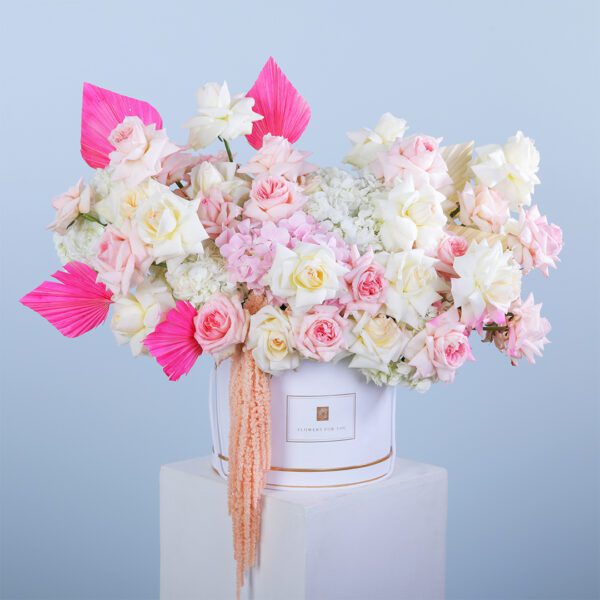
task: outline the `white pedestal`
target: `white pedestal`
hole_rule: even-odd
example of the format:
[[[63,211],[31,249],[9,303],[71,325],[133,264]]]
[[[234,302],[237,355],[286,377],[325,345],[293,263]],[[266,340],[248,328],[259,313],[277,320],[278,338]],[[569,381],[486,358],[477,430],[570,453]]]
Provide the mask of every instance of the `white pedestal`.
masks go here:
[[[436,600],[444,597],[447,496],[447,474],[444,468],[397,459],[394,472],[388,479],[360,488],[302,492],[266,490],[265,495],[259,567],[254,570],[242,591],[242,598],[250,600]],[[212,470],[208,457],[166,465],[160,471],[161,600],[231,600],[235,598],[235,569],[232,553],[231,523],[227,511],[227,486]]]

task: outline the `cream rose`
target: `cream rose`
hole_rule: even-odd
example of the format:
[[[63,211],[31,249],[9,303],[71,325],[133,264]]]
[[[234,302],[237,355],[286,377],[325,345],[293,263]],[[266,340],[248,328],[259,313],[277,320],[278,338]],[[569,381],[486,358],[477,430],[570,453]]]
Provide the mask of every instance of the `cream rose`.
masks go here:
[[[135,218],[139,235],[143,242],[151,246],[155,263],[166,261],[168,267],[171,271],[189,255],[203,253],[203,241],[209,237],[200,221],[197,213],[199,200],[191,201],[185,200],[171,192],[168,188],[161,186],[163,189],[143,200],[136,212]]]
[[[162,280],[158,279],[153,281],[145,281],[136,288],[135,292],[116,299],[113,306],[113,315],[111,321],[111,328],[116,339],[119,344],[129,343],[133,355],[137,356],[145,350],[143,343],[146,336],[150,334],[162,320],[166,313],[175,306],[175,302],[166,284]]]
[[[300,359],[294,345],[294,336],[291,324],[286,314],[278,308],[267,305],[251,316],[247,344],[247,348],[252,351],[253,358],[260,369],[271,374],[296,368]]]
[[[306,243],[300,243],[292,250],[282,245],[277,245],[274,261],[265,278],[265,284],[270,285],[273,295],[285,299],[294,311],[299,310],[307,310],[312,306],[334,298],[338,295],[340,288],[340,277],[346,273],[348,269],[337,263],[333,252],[329,247]]]
[[[384,372],[389,372],[389,363],[398,360],[409,338],[405,332],[399,327],[393,319],[381,314],[374,317],[364,312],[362,318],[357,321],[352,329],[350,336],[351,341],[348,347],[349,352],[354,355],[349,365],[352,368],[373,369]]]
[[[464,255],[454,258],[454,268],[458,277],[452,280],[452,293],[456,307],[461,307],[463,321],[479,318],[485,310],[491,312],[498,310],[504,313],[508,310],[512,302],[520,296],[522,273],[510,251],[503,251],[501,244],[497,242],[490,247],[487,240],[481,242],[473,241]]]
[[[434,267],[435,259],[425,255],[424,250],[418,249],[387,255],[383,253],[379,256],[385,266],[385,276],[389,283],[385,304],[387,313],[398,321],[416,328],[421,326],[431,305],[441,297],[437,292],[443,287],[443,282],[438,276]]]

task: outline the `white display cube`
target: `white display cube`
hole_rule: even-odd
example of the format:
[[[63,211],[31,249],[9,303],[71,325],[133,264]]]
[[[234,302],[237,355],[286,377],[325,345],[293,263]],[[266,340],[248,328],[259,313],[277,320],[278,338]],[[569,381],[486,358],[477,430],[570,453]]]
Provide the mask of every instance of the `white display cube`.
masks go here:
[[[255,600],[426,600],[444,598],[447,501],[447,472],[442,468],[397,458],[394,473],[388,478],[368,486],[327,491],[265,491],[259,566],[253,570],[242,591],[242,599]],[[231,524],[227,511],[227,484],[211,469],[209,457],[165,465],[160,471],[160,528],[161,600],[231,600],[235,598],[235,566],[233,558]]]

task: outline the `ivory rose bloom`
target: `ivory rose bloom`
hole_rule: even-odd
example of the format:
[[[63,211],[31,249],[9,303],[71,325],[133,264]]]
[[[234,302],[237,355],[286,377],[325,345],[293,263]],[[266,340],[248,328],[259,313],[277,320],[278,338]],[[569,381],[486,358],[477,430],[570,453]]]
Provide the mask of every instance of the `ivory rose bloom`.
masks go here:
[[[156,130],[156,124],[145,125],[139,117],[131,116],[124,119],[110,134],[109,141],[116,148],[110,155],[110,165],[115,168],[112,175],[115,180],[123,180],[128,187],[135,187],[147,178],[160,173],[162,168],[162,160],[169,155],[179,151],[179,147],[169,141],[165,130]]]
[[[186,192],[191,199],[209,197],[212,191],[218,190],[226,200],[239,204],[247,199],[249,194],[250,186],[247,178],[238,176],[236,170],[236,164],[228,162],[213,162],[205,161],[193,168],[190,174],[190,185]]]
[[[310,312],[296,319],[295,336],[296,346],[301,354],[305,357],[323,362],[329,362],[341,352],[347,326],[347,322],[340,316],[338,307],[333,306],[321,305],[316,307]]]
[[[503,252],[500,242],[496,242],[490,247],[487,240],[480,242],[474,241],[470,244],[467,252],[454,260],[454,268],[459,278],[452,279],[452,293],[456,307],[461,307],[463,321],[478,319],[484,311],[493,312],[497,310],[505,313],[512,302],[520,296],[521,282],[521,272],[510,251]]]
[[[349,365],[351,368],[370,369],[385,372],[389,371],[391,362],[398,361],[409,338],[393,319],[381,314],[374,317],[365,312],[352,328],[348,350],[354,355]]]
[[[473,226],[484,232],[495,233],[501,233],[503,227],[510,215],[508,204],[501,195],[497,192],[488,188],[484,184],[479,184],[474,188],[471,183],[467,183],[459,198],[460,212],[459,216],[462,224],[468,226]]]
[[[335,255],[331,249],[324,246],[301,242],[292,250],[280,244],[277,246],[273,263],[265,278],[266,284],[270,285],[273,295],[285,299],[293,310],[305,310],[316,304],[320,304],[337,296],[340,289],[340,277],[346,273],[347,269],[336,261]]]
[[[425,255],[423,250],[418,249],[386,255],[382,253],[379,259],[385,261],[385,276],[389,283],[385,304],[387,313],[398,321],[416,328],[420,327],[433,303],[440,299],[438,292],[443,284],[438,277],[434,267],[435,259]]]
[[[528,210],[521,209],[518,220],[511,219],[507,224],[506,229],[508,236],[508,243],[517,261],[523,268],[526,274],[534,268],[539,269],[545,276],[549,276],[549,267],[556,268],[556,264],[563,245],[562,231],[560,227],[547,221],[547,217],[541,215],[537,206],[533,206]]]
[[[271,305],[267,305],[251,316],[247,344],[247,348],[252,351],[253,358],[260,369],[266,372],[274,374],[279,372],[296,368],[299,364],[300,358],[294,344],[294,337],[291,324],[286,314],[281,310]]]
[[[304,160],[310,153],[295,150],[290,142],[281,136],[273,136],[269,134],[264,136],[262,146],[258,153],[253,156],[246,165],[239,169],[240,173],[245,173],[259,177],[265,175],[276,177],[283,177],[290,181],[294,182],[300,177],[316,170],[316,166],[308,163]]]
[[[189,254],[198,254],[203,252],[203,242],[208,236],[197,215],[199,200],[189,201],[179,197],[163,186],[163,190],[153,194],[143,201],[136,212],[135,217],[138,233],[141,239],[152,248],[152,255],[156,263],[166,261],[169,271],[173,269],[185,259]]]
[[[129,292],[130,287],[134,287],[143,282],[152,261],[152,257],[147,248],[140,239],[136,229],[130,221],[126,221],[120,229],[110,224],[106,227],[100,240],[96,259],[94,265],[99,274],[98,279],[106,284],[113,293],[125,295]]]
[[[204,148],[220,137],[226,140],[231,140],[243,135],[248,135],[252,133],[252,123],[264,117],[252,111],[255,101],[251,98],[241,95],[231,96],[226,81],[221,86],[217,83],[208,83],[200,88],[197,93],[197,115],[191,118],[184,126],[189,128],[189,145],[196,150]]]
[[[68,228],[80,214],[89,213],[91,204],[91,188],[83,184],[83,180],[81,177],[77,183],[66,192],[58,196],[52,201],[52,206],[56,211],[55,220],[47,227],[51,230],[61,235],[65,234]]]
[[[352,247],[352,267],[343,277],[349,288],[352,298],[346,305],[346,314],[359,310],[365,311],[371,314],[375,314],[385,300],[388,283],[385,278],[383,266],[376,262],[374,252],[370,249],[361,256],[357,248]]]
[[[210,353],[219,362],[230,356],[234,353],[236,346],[245,341],[249,323],[249,315],[243,308],[237,296],[230,297],[223,294],[216,294],[203,305],[194,319],[195,331],[194,337],[204,351]]]
[[[468,360],[474,360],[466,331],[465,325],[461,323],[456,309],[452,309],[436,317],[427,323],[424,329],[415,336],[408,344],[405,353],[409,365],[415,367],[418,378],[436,378],[448,384],[454,380],[456,370]]]
[[[350,152],[344,157],[344,162],[350,164],[359,169],[362,169],[372,162],[380,151],[388,148],[397,139],[402,137],[407,129],[407,125],[405,120],[394,116],[394,115],[386,111],[380,118],[373,130],[365,128],[358,131],[347,133],[348,137],[354,145]]]
[[[479,157],[471,167],[478,180],[488,187],[498,192],[508,203],[511,210],[517,210],[523,205],[528,206],[531,202],[531,196],[535,186],[541,182],[536,174],[539,168],[539,154],[532,140],[519,131],[502,146],[498,145],[490,145],[475,149]]]
[[[415,189],[414,181],[411,175],[407,175],[406,179],[398,182],[390,191],[379,200],[376,214],[381,221],[380,235],[384,248],[390,252],[409,250],[415,247],[430,250],[434,250],[444,234],[443,228],[447,220],[442,207],[445,197],[428,184],[422,184],[419,189]]]
[[[136,288],[135,292],[116,299],[113,306],[113,314],[111,322],[111,328],[119,345],[129,343],[133,355],[137,356],[145,350],[143,343],[146,336],[150,334],[163,319],[166,314],[175,304],[167,285],[159,279],[145,281]]]
[[[269,220],[275,222],[289,217],[300,208],[306,202],[306,198],[297,186],[282,177],[267,177],[255,179],[250,192],[250,197],[243,207],[244,217],[262,221]]]

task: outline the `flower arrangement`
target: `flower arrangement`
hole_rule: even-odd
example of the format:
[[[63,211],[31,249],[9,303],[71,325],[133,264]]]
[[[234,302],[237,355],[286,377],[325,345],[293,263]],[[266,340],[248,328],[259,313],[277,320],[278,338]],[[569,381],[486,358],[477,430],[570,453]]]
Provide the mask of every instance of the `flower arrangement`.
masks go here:
[[[440,138],[408,134],[406,121],[386,112],[373,128],[348,134],[353,144],[344,161],[354,169],[322,168],[308,162],[308,154],[293,147],[310,121],[310,108],[271,58],[247,94],[231,96],[227,84],[208,83],[198,91],[196,114],[184,124],[189,130],[189,144],[180,147],[169,139],[158,112],[150,104],[84,84],[81,141],[82,158],[96,171],[53,200],[56,216],[50,225],[63,270],[20,300],[69,337],[79,336],[104,322],[112,306],[111,328],[119,344],[129,344],[133,355],[152,354],[172,381],[188,373],[201,353],[210,354],[218,362],[234,357],[237,396],[244,396],[243,378],[256,393],[237,405],[238,422],[245,402],[268,401],[268,377],[296,368],[301,361],[342,361],[378,385],[404,385],[423,392],[434,382],[453,382],[458,369],[472,358],[472,335],[491,343],[515,365],[523,358],[532,363],[542,352],[550,327],[531,295],[522,299],[522,276],[536,269],[547,275],[556,265],[562,246],[562,230],[543,217],[531,198],[538,180],[539,155],[532,140],[519,132],[504,143],[474,148],[474,142],[445,146]],[[235,160],[230,144],[243,136],[257,152],[243,165]],[[244,570],[254,561],[254,541],[236,544],[236,557]],[[268,469],[268,431],[265,444],[254,455],[256,471]],[[256,442],[239,439],[233,444],[241,454]],[[224,146],[210,155],[199,153],[216,141]],[[230,493],[232,515],[243,510]],[[260,480],[253,491],[254,505],[260,501]]]

